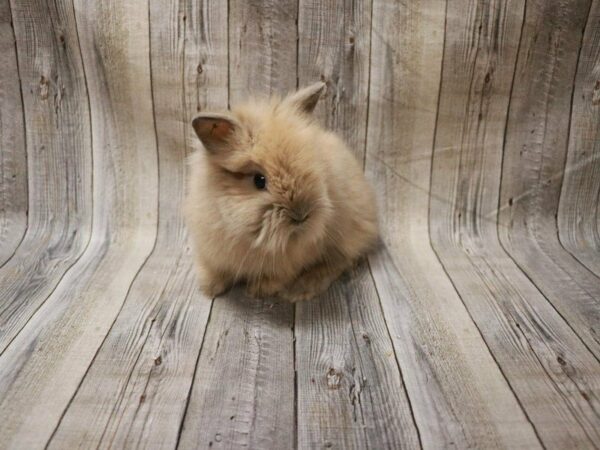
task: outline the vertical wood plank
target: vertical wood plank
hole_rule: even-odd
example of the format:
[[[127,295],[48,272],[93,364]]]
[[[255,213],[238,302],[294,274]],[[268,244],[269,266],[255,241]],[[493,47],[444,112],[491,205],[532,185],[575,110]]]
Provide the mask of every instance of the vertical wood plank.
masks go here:
[[[156,236],[157,204],[157,157],[152,112],[148,54],[148,10],[146,1],[92,3],[78,0],[75,4],[75,12],[90,95],[93,138],[94,184],[94,222],[90,246],[78,262],[63,278],[50,297],[40,308],[0,358],[0,440],[9,448],[38,448],[46,445],[120,310],[134,278],[152,249]],[[46,189],[51,193],[56,186],[49,185]]]
[[[230,60],[229,71],[230,104],[234,104],[244,99],[249,95],[261,95],[280,94],[296,89],[296,79],[297,1],[289,0],[251,0],[244,2],[230,2],[229,19],[229,56]]]
[[[12,1],[11,5],[22,88],[28,158],[27,174],[29,182],[28,230],[15,254],[0,270],[0,283],[3,293],[3,301],[0,307],[0,355],[57,285],[65,273],[82,254],[90,238],[92,219],[91,135],[88,98],[71,1],[44,2],[39,0]]]
[[[519,61],[531,60],[535,54],[528,38],[528,28],[534,24],[552,28],[549,22],[535,15],[536,2],[490,2],[466,0],[457,3],[455,10],[448,14],[446,47],[432,173],[431,228],[434,247],[486,342],[545,446],[549,448],[586,447],[597,441],[598,417],[593,407],[598,386],[598,363],[571,329],[500,246],[496,221],[505,126],[508,119],[509,98],[521,100],[516,88],[510,98],[513,73],[517,79],[524,73]]]
[[[410,406],[378,298],[367,265],[364,264],[334,284],[327,293],[315,301],[298,304],[296,314],[296,359],[298,403],[298,448],[420,448],[419,436],[411,412]]]
[[[298,448],[330,447],[335,448],[419,448],[419,438],[376,292],[366,263],[338,282],[321,299],[297,304],[295,322],[296,347]],[[301,86],[320,80],[327,81],[327,91],[318,104],[314,114],[321,123],[343,136],[360,161],[364,159],[368,93],[371,22],[371,2],[338,1],[326,3],[304,0],[299,3],[299,40],[298,79]]]
[[[538,440],[430,246],[428,223],[429,186],[444,37],[446,3],[435,0],[406,3],[374,0],[371,63],[370,101],[367,139],[367,170],[378,191],[384,245],[371,259],[373,274],[420,433],[424,448],[509,447],[539,448]],[[448,2],[449,15],[455,14],[455,2]]]
[[[0,267],[12,256],[23,238],[27,225],[27,210],[28,206],[27,187],[27,165],[20,76],[17,61],[15,37],[13,26],[9,0],[1,0],[0,5]]]
[[[585,30],[574,89],[568,147],[558,213],[558,225],[561,242],[579,261],[600,277],[600,260],[597,256],[600,252],[600,48],[600,29],[597,25],[600,21],[600,1],[593,0]],[[596,341],[600,341],[600,331],[594,326]]]
[[[343,137],[351,149],[360,160],[364,159],[368,102],[369,76],[370,65],[371,1],[355,2],[344,0],[338,0],[325,3],[312,0],[299,0],[298,77],[300,86],[308,85],[321,80],[327,82],[327,89],[319,101],[313,114],[323,126],[335,131]]]
[[[215,448],[291,448],[294,444],[294,427],[293,305],[245,298],[237,289],[223,297],[215,299],[200,358],[180,441],[181,448],[195,448],[199,446]],[[246,98],[249,94],[266,95],[294,90],[296,86],[296,35],[297,1],[254,0],[247,2],[229,2],[229,103],[234,104]]]
[[[563,248],[558,238],[557,221],[558,206],[568,141],[570,113],[574,81],[583,29],[586,23],[590,2],[581,0],[560,3],[528,2],[527,15],[511,101],[502,174],[500,228],[500,238],[505,248],[596,356],[600,361],[600,340],[598,336],[600,320],[600,278],[592,273]]]
[[[190,123],[197,109],[222,104],[226,101],[227,77],[227,27],[217,27],[216,23],[227,23],[227,5],[223,2],[189,2],[174,0],[167,4],[163,1],[150,1],[150,42],[154,112],[159,153],[160,187],[158,237],[153,253],[136,278],[123,307],[53,437],[50,448],[109,447],[129,448],[133,447],[176,448],[182,422],[211,305],[210,301],[200,294],[180,210],[184,192],[184,158],[191,149]]]

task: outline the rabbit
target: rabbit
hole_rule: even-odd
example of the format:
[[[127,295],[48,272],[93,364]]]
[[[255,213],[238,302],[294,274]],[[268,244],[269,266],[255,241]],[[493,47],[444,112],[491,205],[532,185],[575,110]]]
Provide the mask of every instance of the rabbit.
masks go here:
[[[292,302],[311,299],[326,291],[332,282],[372,248],[378,238],[377,210],[374,195],[357,160],[339,137],[319,126],[311,116],[326,83],[316,83],[280,99],[250,101],[224,113],[202,113],[192,121],[192,125],[205,150],[196,151],[189,157],[189,183],[184,209],[185,220],[193,242],[195,257],[202,291],[212,298],[224,292],[238,282],[245,282],[248,295],[254,297],[277,296]]]

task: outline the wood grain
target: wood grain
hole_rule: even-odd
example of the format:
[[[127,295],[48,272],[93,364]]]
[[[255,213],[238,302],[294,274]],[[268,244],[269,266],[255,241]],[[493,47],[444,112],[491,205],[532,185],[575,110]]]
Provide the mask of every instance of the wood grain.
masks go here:
[[[317,301],[297,304],[295,320],[297,391],[298,448],[330,447],[335,448],[420,448],[419,438],[380,305],[366,264],[338,283]],[[320,79],[327,81],[327,90],[317,106],[315,117],[324,125],[342,135],[361,162],[364,158],[365,147],[371,29],[371,2],[356,2],[343,1],[329,2],[301,1],[299,5],[299,36],[298,77],[300,86],[308,85]]]
[[[297,1],[287,0],[250,0],[245,2],[230,2],[229,20],[229,79],[230,103],[234,104],[252,95],[279,95],[296,90],[296,66],[297,14],[298,6]]]
[[[294,388],[293,305],[279,304],[246,298],[236,290],[221,298],[215,299],[198,365],[180,440],[181,447],[241,448],[291,448],[294,444]],[[297,4],[292,1],[256,1],[247,2],[229,2],[229,94],[231,105],[241,101],[251,93],[255,95],[267,95],[272,92],[282,93],[296,89],[296,30]],[[225,108],[227,99],[221,99],[221,104],[210,106]],[[223,23],[217,28],[225,29]]]
[[[364,160],[368,102],[371,31],[371,1],[355,2],[347,0],[338,0],[325,3],[312,0],[301,0],[299,4],[298,35],[298,78],[300,86],[306,86],[321,80],[327,83],[327,90],[322,96],[313,114],[323,126],[335,131],[342,136],[360,160]]]
[[[23,238],[27,225],[27,210],[28,206],[27,187],[27,167],[23,113],[23,100],[21,92],[20,77],[16,52],[15,38],[9,1],[4,0],[0,2],[0,267],[12,256]]]
[[[526,273],[600,361],[600,280],[563,248],[558,239],[557,222],[558,205],[568,140],[571,97],[580,45],[590,3],[584,0],[559,3],[533,2],[529,4],[510,105],[510,113],[505,136],[506,143],[503,164],[499,226],[501,242],[522,270]]]
[[[226,32],[208,25],[225,21],[227,12],[224,2],[211,2],[195,5],[174,0],[167,5],[163,0],[150,2],[150,42],[154,115],[158,142],[160,179],[158,236],[154,250],[133,284],[124,305],[52,439],[50,448],[99,447],[120,447],[174,448],[178,444],[180,426],[182,422],[211,305],[200,293],[180,211],[184,193],[184,159],[190,148],[191,120],[199,104],[210,105],[217,91],[226,92],[226,51],[215,51],[226,46]],[[173,77],[174,71],[184,76]]]
[[[367,135],[367,170],[378,191],[383,237],[383,247],[370,259],[373,274],[424,447],[428,448],[467,447],[540,447],[536,436],[433,252],[430,246],[428,224],[428,194],[444,35],[445,2],[431,1],[408,5],[390,1],[375,0],[373,10],[369,127]]]
[[[3,300],[0,306],[0,355],[39,307],[50,295],[66,272],[82,254],[91,237],[92,209],[91,136],[88,99],[72,5],[70,1],[58,1],[51,4],[40,0],[12,1],[12,13],[22,88],[28,158],[27,174],[29,182],[28,229],[20,246],[12,257],[0,270],[0,283],[3,293]]]
[[[575,79],[568,146],[558,214],[558,225],[561,242],[579,261],[598,276],[600,275],[600,190],[600,28],[597,24],[600,20],[600,3],[596,0],[592,4],[587,21]],[[598,322],[596,322],[593,331],[598,342],[600,334]]]
[[[92,240],[86,252],[64,277],[51,296],[38,310],[0,358],[0,439],[7,448],[38,448],[46,444],[82,380],[122,306],[134,278],[153,247],[156,235],[157,195],[156,145],[153,125],[148,56],[148,15],[146,2],[106,2],[94,4],[79,0],[75,5],[75,12],[90,95],[92,118],[94,174],[94,202]]]
[[[252,0],[244,2],[213,0],[51,0],[0,0],[0,448],[428,448],[600,448],[600,205],[600,0],[421,0],[400,2],[392,0]],[[252,95],[281,94],[322,79],[328,88],[315,113],[317,120],[345,137],[377,191],[382,237],[378,249],[316,301],[296,305],[248,298],[237,288],[213,301],[200,294],[180,209],[185,190],[186,156],[201,147],[189,124],[199,111],[221,110]]]
[[[598,387],[598,362],[567,324],[503,250],[498,239],[495,209],[498,203],[502,148],[509,106],[512,115],[514,101],[520,102],[524,96],[515,89],[510,97],[513,75],[520,77],[523,72],[520,62],[535,55],[527,38],[530,27],[545,20],[535,15],[536,2],[513,2],[495,5],[474,1],[463,1],[461,10],[469,13],[448,14],[446,46],[432,172],[431,224],[434,247],[498,364],[545,446],[549,448],[585,447],[597,442],[598,417],[594,405]],[[460,73],[467,68],[469,77]]]
[[[297,304],[295,329],[296,337],[296,359],[298,403],[298,448],[420,448],[419,436],[412,415],[410,406],[377,295],[367,265],[363,264],[339,281],[317,301]]]

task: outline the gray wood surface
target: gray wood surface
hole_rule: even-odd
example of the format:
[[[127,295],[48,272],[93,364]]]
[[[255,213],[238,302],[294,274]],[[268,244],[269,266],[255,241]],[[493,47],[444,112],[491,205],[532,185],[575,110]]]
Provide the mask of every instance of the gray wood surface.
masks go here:
[[[582,39],[582,31],[586,23],[590,2],[572,1],[559,4],[535,1],[528,5],[526,21],[521,38],[521,46],[512,90],[511,105],[505,137],[506,141],[501,184],[500,240],[518,265],[531,279],[581,338],[596,358],[600,358],[600,340],[595,329],[600,319],[600,278],[592,273],[563,248],[558,238],[557,219],[562,177],[567,149],[572,88]]]
[[[246,448],[292,448],[295,442],[294,365],[293,321],[294,309],[291,304],[248,299],[238,290],[234,290],[215,300],[198,363],[194,386],[190,394],[189,407],[183,425],[180,443],[185,448],[197,447]],[[297,4],[292,1],[261,0],[253,2],[229,2],[229,27],[223,22],[212,22],[210,30],[219,33],[228,32],[229,78],[229,102],[233,104],[246,98],[251,94],[285,93],[296,88],[296,30]],[[227,108],[227,98],[220,98],[219,104],[209,106]],[[224,44],[220,38],[216,44]]]
[[[211,305],[209,299],[202,299],[197,287],[194,269],[180,212],[184,191],[184,157],[190,150],[188,136],[191,120],[199,102],[205,104],[211,102],[211,95],[197,89],[198,70],[195,62],[206,49],[194,39],[193,29],[204,26],[202,16],[195,7],[183,11],[175,0],[168,5],[161,1],[150,2],[150,35],[152,98],[158,148],[159,195],[158,236],[152,253],[137,275],[120,313],[95,357],[94,362],[53,436],[50,448],[95,447],[99,448],[120,447],[172,448],[176,445],[191,385]],[[226,17],[224,9],[216,7],[205,20],[213,20]],[[214,73],[204,84],[222,83]],[[172,70],[183,73],[186,77],[172,77]],[[147,157],[156,157],[148,148]],[[94,424],[92,433],[88,426]],[[121,367],[116,374],[114,367]]]
[[[600,103],[600,86],[598,74],[600,70],[600,29],[597,25],[600,21],[600,2],[593,0],[583,35],[582,47],[579,55],[571,109],[568,149],[565,166],[558,215],[559,233],[561,242],[569,252],[596,275],[600,277],[600,263],[598,256],[600,249]],[[600,341],[597,321],[596,323],[596,342]]]
[[[598,441],[599,418],[591,398],[581,393],[597,391],[600,365],[575,333],[499,245],[494,209],[498,203],[500,170],[504,167],[503,177],[510,177],[510,168],[501,165],[503,139],[507,120],[509,121],[507,133],[511,133],[511,117],[518,105],[532,105],[525,99],[532,86],[520,88],[516,86],[526,71],[521,64],[535,64],[535,53],[532,42],[548,42],[536,38],[532,28],[551,21],[543,2],[528,2],[526,9],[523,2],[513,2],[497,8],[471,8],[472,16],[448,16],[448,29],[460,34],[465,29],[472,34],[467,40],[447,39],[432,173],[432,199],[431,218],[434,247],[499,366],[544,445],[549,448],[586,447]],[[457,81],[468,88],[461,92],[455,87],[459,73],[455,66],[468,68],[471,82]],[[523,164],[514,170],[515,177],[528,172]],[[506,147],[507,159],[511,143],[509,135]],[[539,68],[531,67],[532,74],[539,75]],[[568,11],[563,11],[561,17],[569,17]],[[528,219],[520,216],[514,221]],[[566,424],[566,430],[558,424]]]
[[[252,0],[245,2],[210,0],[145,0],[92,2],[85,0],[0,0],[0,449],[75,448],[529,448],[600,448],[600,38],[600,0],[420,0],[412,3],[389,0]],[[322,79],[328,86],[314,116],[344,137],[375,187],[380,212],[381,242],[375,251],[316,301],[293,305],[271,299],[250,300],[239,287],[213,300],[200,294],[180,208],[185,193],[186,155],[202,149],[189,124],[198,111],[222,110],[251,95],[283,94]]]
[[[9,1],[4,0],[0,1],[0,146],[1,150],[0,155],[0,195],[0,266],[4,264],[14,253],[23,238],[27,225],[27,168],[23,106],[19,71],[16,52],[15,38]]]
[[[383,240],[383,248],[370,259],[376,284],[419,429],[425,448],[512,447],[519,445],[535,449],[539,445],[536,436],[488,351],[431,248],[428,227],[428,191],[444,41],[445,3],[434,1],[421,3],[418,8],[393,2],[375,0],[373,10],[369,126],[367,138],[367,170],[379,192]],[[399,29],[399,39],[390,39],[395,32]],[[431,61],[439,63],[434,70]]]
[[[297,304],[295,320],[295,337],[297,384],[298,448],[359,448],[365,446],[372,448],[420,448],[419,438],[384,318],[367,264],[363,264],[316,302]],[[331,2],[303,1],[299,3],[299,44],[298,77],[300,85],[306,85],[319,79],[326,81],[328,90],[316,108],[315,116],[342,135],[360,160],[364,160],[365,148],[371,30],[371,4],[346,1]]]
[[[29,189],[28,216],[28,230],[12,258],[7,261],[0,273],[0,285],[2,289],[2,302],[0,309],[0,354],[4,350],[53,291],[65,273],[79,258],[90,241],[92,220],[91,134],[88,98],[72,4],[69,0],[50,3],[37,0],[11,1],[12,21],[15,31],[25,121],[28,163],[27,173]],[[19,115],[21,106],[17,103],[15,112]]]
[[[90,98],[93,139],[94,191],[92,239],[84,254],[62,279],[56,288],[3,353],[0,368],[0,435],[7,437],[1,440],[7,448],[33,448],[44,446],[51,436],[121,308],[132,281],[152,248],[156,233],[157,170],[155,137],[153,127],[148,56],[148,15],[146,9],[133,2],[122,5],[114,3],[91,4],[82,1],[59,10],[69,11],[72,19],[76,18]],[[122,46],[123,52],[112,53],[117,42]],[[39,22],[48,25],[47,18],[42,21],[41,10]]]

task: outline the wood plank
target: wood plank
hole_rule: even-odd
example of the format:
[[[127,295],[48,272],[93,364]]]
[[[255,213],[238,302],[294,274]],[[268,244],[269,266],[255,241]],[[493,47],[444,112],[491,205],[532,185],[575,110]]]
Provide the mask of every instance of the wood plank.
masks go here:
[[[375,0],[373,6],[370,100],[367,140],[367,171],[378,191],[383,237],[383,247],[370,258],[373,274],[424,448],[481,448],[514,447],[539,448],[539,443],[531,426],[494,361],[430,246],[428,223],[429,184],[444,37],[445,3],[435,0],[407,4],[391,1]],[[453,8],[448,8],[466,14],[466,10]]]
[[[543,2],[535,2],[528,6],[528,14],[514,84],[507,130],[501,189],[500,240],[509,253],[581,338],[600,361],[600,280],[563,248],[558,239],[557,220],[558,207],[567,146],[572,93],[578,56],[590,1],[571,1],[559,4]]]
[[[504,135],[513,76],[516,70],[516,81],[523,73],[522,62],[534,59],[532,28],[537,24],[552,27],[550,19],[536,14],[543,2],[527,1],[527,8],[522,1],[495,4],[464,0],[447,16],[447,33],[441,93],[432,172],[431,226],[434,247],[486,342],[545,446],[549,448],[572,448],[593,446],[598,441],[599,419],[594,404],[600,378],[598,362],[568,325],[503,250],[498,239],[495,210],[498,205]],[[515,84],[512,101],[521,102],[520,94]],[[523,26],[521,48],[518,41]]]
[[[94,208],[93,237],[89,247],[77,264],[66,274],[51,296],[40,308],[0,358],[0,439],[7,448],[37,448],[46,445],[122,306],[133,279],[152,249],[156,236],[157,206],[157,156],[152,111],[148,54],[148,11],[146,1],[91,3],[79,0],[75,3],[75,11],[90,94],[92,118],[94,173]]]
[[[297,304],[295,328],[296,338],[296,358],[298,405],[298,448],[420,448],[419,437],[378,298],[367,265],[362,265],[334,284],[328,292],[316,301]]]
[[[22,97],[19,71],[17,62],[15,38],[9,0],[1,0],[0,5],[0,267],[12,256],[23,238],[27,225],[27,210],[28,206],[27,187],[27,167]]]
[[[371,1],[355,2],[347,0],[338,0],[325,3],[313,0],[301,0],[299,4],[298,35],[298,78],[300,86],[306,86],[321,80],[327,82],[327,88],[318,103],[313,114],[320,123],[341,135],[360,160],[364,160],[370,65]]]
[[[419,439],[383,315],[368,267],[365,263],[316,301],[299,303],[296,307],[295,334],[297,385],[297,428],[299,448],[331,447],[336,448],[419,448]],[[299,5],[299,38],[298,79],[301,86],[308,85],[320,79],[327,81],[327,90],[313,114],[321,123],[343,136],[360,161],[364,160],[368,98],[371,21],[371,2],[338,1],[325,3],[309,0],[302,0]]]
[[[12,11],[22,84],[28,154],[29,197],[28,230],[15,254],[0,271],[0,284],[3,288],[3,301],[0,307],[0,355],[24,325],[56,287],[65,273],[78,259],[89,242],[92,222],[91,136],[88,98],[71,1],[60,1],[49,4],[40,0],[12,1]]]
[[[181,435],[180,445],[184,448],[212,445],[216,447],[239,448],[291,448],[294,444],[294,427],[293,305],[247,299],[237,290],[214,302]],[[231,105],[239,102],[250,94],[263,95],[294,90],[296,85],[296,29],[297,5],[295,1],[254,0],[250,2],[229,2],[229,94]],[[222,108],[228,106],[223,101]]]
[[[597,275],[600,276],[600,183],[600,83],[598,83],[600,68],[600,29],[597,25],[600,21],[600,1],[593,0],[586,26],[575,81],[567,156],[558,211],[558,226],[561,242],[578,260]],[[596,340],[600,339],[597,321],[594,328]]]
[[[191,151],[191,121],[196,110],[223,100],[227,90],[227,27],[214,27],[218,23],[226,23],[227,5],[223,2],[184,4],[176,0],[169,3],[159,0],[150,2],[150,41],[154,110],[158,143],[160,184],[158,237],[154,251],[136,278],[124,305],[52,439],[50,448],[104,447],[120,447],[175,448],[181,426],[211,305],[210,301],[200,294],[180,210],[184,192],[184,156]]]
[[[229,77],[230,103],[233,104],[246,98],[250,95],[263,95],[280,94],[296,89],[296,77],[297,1],[287,0],[251,0],[246,2],[231,2],[228,21],[229,25]]]
[[[287,304],[247,299],[239,288],[229,295],[216,299],[203,345],[180,442],[180,448],[242,448],[293,448],[294,436],[294,382],[292,348],[292,324],[293,310]]]

